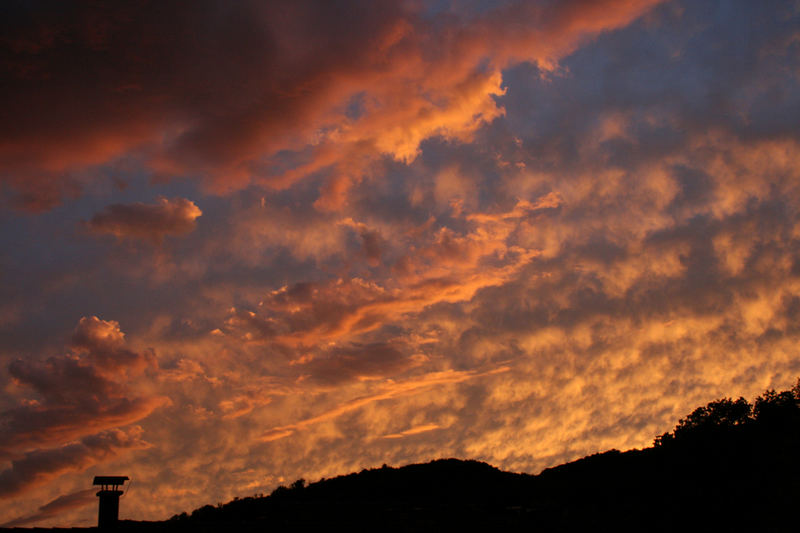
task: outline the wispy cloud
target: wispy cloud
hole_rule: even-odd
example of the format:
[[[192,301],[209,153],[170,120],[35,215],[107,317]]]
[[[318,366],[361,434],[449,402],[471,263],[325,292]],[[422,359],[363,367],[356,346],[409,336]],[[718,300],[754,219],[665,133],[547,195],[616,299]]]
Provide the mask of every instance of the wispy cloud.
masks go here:
[[[391,434],[383,435],[379,438],[386,439],[399,439],[408,436],[419,434],[438,429],[441,427],[437,424],[425,424],[423,425],[417,426],[400,432]]]
[[[433,386],[457,383],[489,375],[506,372],[510,369],[503,366],[489,370],[481,371],[446,371],[433,373],[405,381],[385,383],[376,393],[366,396],[355,398],[321,414],[290,424],[273,428],[262,435],[261,440],[270,441],[286,437],[297,431],[318,423],[336,418],[346,413],[357,410],[371,403],[407,395],[412,395]]]

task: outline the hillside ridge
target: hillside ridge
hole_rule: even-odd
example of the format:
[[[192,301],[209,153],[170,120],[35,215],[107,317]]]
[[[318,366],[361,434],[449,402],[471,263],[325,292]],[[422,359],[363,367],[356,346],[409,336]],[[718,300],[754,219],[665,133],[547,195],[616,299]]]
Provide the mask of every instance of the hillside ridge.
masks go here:
[[[386,465],[308,484],[301,479],[262,498],[241,498],[217,507],[208,505],[160,523],[173,529],[209,530],[220,524],[236,524],[241,531],[267,526],[276,531],[314,529],[330,524],[357,529],[379,528],[389,531],[416,531],[449,528],[502,527],[508,530],[536,528],[541,531],[575,531],[587,528],[661,531],[674,530],[675,524],[700,511],[698,526],[734,530],[779,530],[794,518],[794,502],[799,500],[800,458],[800,382],[787,391],[768,390],[751,403],[742,398],[717,400],[694,410],[671,431],[655,437],[653,447],[623,451],[613,449],[543,470],[539,475],[507,472],[480,461],[449,458],[395,468]]]

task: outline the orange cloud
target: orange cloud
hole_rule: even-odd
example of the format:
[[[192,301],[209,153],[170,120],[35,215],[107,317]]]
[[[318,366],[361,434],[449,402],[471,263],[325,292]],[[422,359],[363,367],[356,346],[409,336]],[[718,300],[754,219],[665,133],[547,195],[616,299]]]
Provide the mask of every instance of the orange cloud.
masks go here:
[[[384,435],[379,438],[386,439],[397,439],[430,431],[441,428],[438,424],[424,424],[424,425],[413,427],[398,433]]]
[[[318,423],[336,418],[346,413],[357,410],[371,403],[393,398],[415,394],[430,387],[439,385],[457,383],[489,375],[497,374],[509,371],[508,367],[501,366],[493,369],[481,371],[456,371],[452,370],[432,373],[400,382],[389,381],[381,386],[379,391],[371,395],[355,398],[319,415],[284,426],[274,427],[262,435],[261,440],[268,442],[286,437],[297,431]]]
[[[106,321],[93,316],[81,318],[72,338],[72,345],[75,351],[86,354],[88,361],[100,372],[110,376],[120,373],[131,375],[139,374],[148,367],[153,367],[157,365],[155,355],[151,350],[135,352],[126,348],[125,335],[121,330],[118,321]]]
[[[353,343],[357,336],[366,334],[406,316],[413,316],[438,303],[467,301],[482,289],[503,284],[511,279],[539,253],[535,250],[509,245],[509,238],[523,220],[535,211],[560,205],[557,195],[550,194],[534,203],[520,201],[509,213],[473,214],[466,218],[467,228],[458,232],[445,227],[428,229],[422,244],[411,246],[412,253],[399,258],[393,268],[397,274],[392,282],[383,285],[360,278],[338,279],[325,282],[306,282],[272,291],[259,305],[258,312],[233,308],[221,331],[246,343],[267,343],[312,349],[327,342]],[[366,226],[348,219],[342,224],[357,228],[362,235],[373,235]],[[377,252],[367,252],[367,258],[376,257]],[[415,234],[417,241],[422,236]]]

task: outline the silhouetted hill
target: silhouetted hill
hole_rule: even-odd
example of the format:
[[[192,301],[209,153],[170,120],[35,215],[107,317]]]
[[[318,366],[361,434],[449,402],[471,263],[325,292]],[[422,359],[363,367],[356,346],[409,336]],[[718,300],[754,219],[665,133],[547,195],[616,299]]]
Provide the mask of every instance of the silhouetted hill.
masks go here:
[[[121,522],[121,530],[174,531],[309,531],[313,530],[388,531],[695,531],[777,531],[796,527],[800,494],[800,380],[795,388],[782,392],[768,391],[751,405],[744,398],[718,400],[695,410],[671,431],[655,438],[654,447],[623,452],[612,450],[548,469],[536,476],[502,471],[482,462],[445,459],[397,468],[384,466],[306,485],[302,479],[265,497],[237,499],[219,507],[206,506],[163,522]]]
[[[482,462],[447,459],[397,468],[383,467],[305,485],[300,479],[290,487],[280,487],[267,497],[239,499],[218,507],[207,506],[150,526],[156,529],[206,531],[222,529],[288,531],[344,528],[357,531],[508,530],[565,531],[662,531],[689,530],[778,531],[797,523],[797,508],[800,497],[800,383],[790,391],[768,391],[752,404],[743,399],[722,399],[695,410],[669,432],[656,437],[653,448],[623,452],[612,450],[545,470],[537,476],[504,472]]]

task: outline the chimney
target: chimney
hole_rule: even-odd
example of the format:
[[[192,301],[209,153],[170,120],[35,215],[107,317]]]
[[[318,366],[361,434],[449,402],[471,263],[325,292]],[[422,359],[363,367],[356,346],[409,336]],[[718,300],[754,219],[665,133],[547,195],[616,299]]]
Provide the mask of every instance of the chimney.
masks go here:
[[[123,485],[129,478],[126,476],[95,476],[93,485],[102,487],[97,493],[99,500],[98,525],[99,528],[107,529],[115,527],[118,521],[119,509],[119,498],[124,492],[118,488]]]

